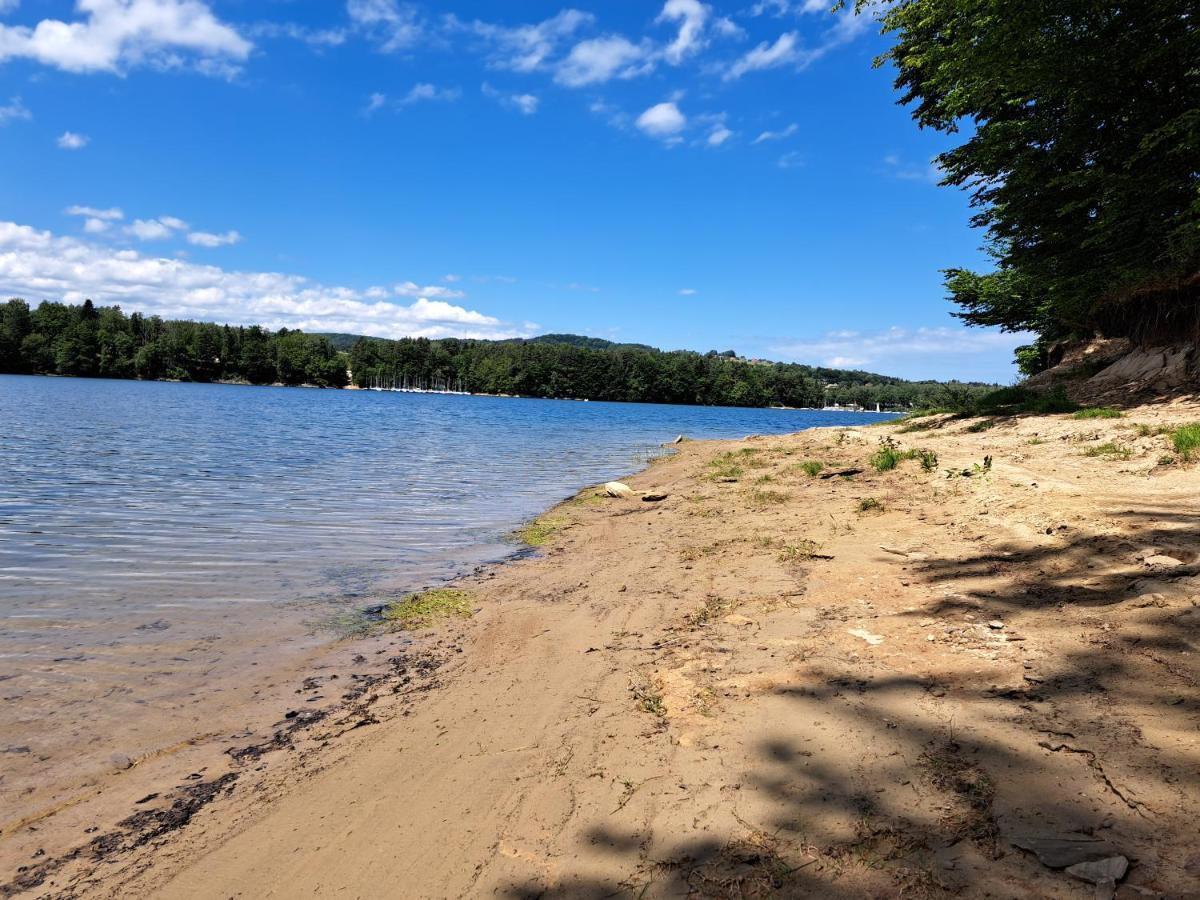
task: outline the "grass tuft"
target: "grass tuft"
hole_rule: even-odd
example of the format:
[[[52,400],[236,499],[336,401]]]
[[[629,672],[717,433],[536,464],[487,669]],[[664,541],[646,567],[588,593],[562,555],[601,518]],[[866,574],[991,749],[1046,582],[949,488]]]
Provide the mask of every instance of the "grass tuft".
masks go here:
[[[1200,423],[1194,423],[1177,428],[1171,435],[1173,444],[1176,451],[1184,461],[1191,461],[1193,455],[1200,447]]]
[[[1109,407],[1088,407],[1077,411],[1073,414],[1073,418],[1078,420],[1095,419],[1106,419],[1121,418],[1123,414],[1119,411]]]
[[[1131,458],[1132,454],[1132,450],[1125,446],[1112,442],[1108,442],[1103,444],[1091,447],[1084,451],[1084,455],[1088,457],[1098,458],[1127,460]]]
[[[858,505],[859,512],[880,512],[884,511],[884,505],[877,499],[873,497],[868,497],[861,499]]]
[[[472,615],[470,595],[466,591],[452,588],[438,588],[409,594],[398,600],[390,602],[382,611],[382,620],[395,629],[408,630],[427,628],[440,621],[453,618],[468,618]]]
[[[798,468],[810,477],[816,477],[824,468],[824,463],[814,460],[810,460],[799,464]]]

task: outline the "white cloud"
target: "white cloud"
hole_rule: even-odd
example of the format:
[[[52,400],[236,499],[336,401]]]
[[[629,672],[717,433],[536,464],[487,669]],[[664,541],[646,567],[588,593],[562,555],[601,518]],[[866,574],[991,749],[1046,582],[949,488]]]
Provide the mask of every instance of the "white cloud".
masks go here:
[[[461,96],[461,91],[457,88],[441,88],[429,83],[416,83],[403,98],[397,101],[398,105],[405,106],[424,101],[455,101]]]
[[[671,65],[678,65],[687,57],[696,53],[704,47],[703,34],[711,9],[699,0],[666,0],[656,22],[679,22],[679,29],[675,40],[663,50],[663,56]]]
[[[79,150],[86,146],[91,140],[88,136],[66,130],[62,135],[57,138],[56,144],[60,149],[73,150]]]
[[[678,291],[679,296],[692,296],[697,294],[696,289],[690,288],[683,288]]]
[[[384,93],[374,92],[369,97],[367,105],[364,110],[364,115],[370,115],[386,105],[387,97]]]
[[[464,23],[451,16],[446,20],[451,30],[464,30],[484,39],[492,45],[491,64],[496,67],[522,72],[531,72],[541,69],[557,51],[560,44],[581,29],[594,23],[595,18],[592,14],[575,9],[564,9],[554,16],[537,24],[508,27],[478,21]]]
[[[22,120],[30,120],[32,115],[19,96],[13,96],[9,101],[7,105],[0,106],[0,126],[4,125],[11,121]]]
[[[538,110],[541,101],[536,95],[525,93],[508,94],[496,89],[485,81],[481,86],[481,91],[485,96],[496,100],[505,106],[516,110],[524,115],[534,115]]]
[[[568,55],[558,66],[555,76],[556,82],[571,87],[579,87],[608,81],[614,78],[631,78],[649,71],[654,66],[647,44],[634,44],[621,35],[610,35],[579,42],[573,47]]]
[[[458,299],[466,296],[463,291],[436,285],[421,286],[411,280],[393,285],[392,293],[398,296],[414,298],[429,297],[441,299]]]
[[[86,233],[93,234],[99,234],[107,231],[111,228],[111,223],[99,218],[87,218],[84,223],[83,229]]]
[[[78,205],[74,205],[67,208],[65,212],[67,215],[93,218],[108,221],[116,221],[124,218],[124,213],[120,208],[114,207],[103,209],[88,206]]]
[[[413,5],[392,0],[347,0],[347,14],[356,28],[371,35],[378,41],[380,50],[384,52],[394,52],[411,48],[420,42],[425,36],[425,28],[418,12]]]
[[[801,153],[797,151],[792,151],[781,155],[777,161],[777,166],[782,169],[789,169],[798,168],[804,165],[804,159]]]
[[[798,130],[798,124],[792,123],[785,128],[779,131],[765,130],[753,141],[753,145],[771,141],[782,140],[795,134]]]
[[[744,55],[729,68],[723,77],[727,80],[734,80],[749,72],[756,71],[794,64],[799,65],[803,55],[798,46],[798,35],[795,31],[782,33],[774,43],[762,42]]]
[[[455,274],[447,274],[443,276],[442,280],[448,283],[454,283],[458,282],[462,280],[462,276]]]
[[[187,224],[181,220],[170,216],[163,216],[156,219],[136,219],[124,229],[125,233],[137,238],[141,241],[154,241],[167,239],[172,236],[174,231],[187,229]]]
[[[315,29],[289,22],[259,22],[248,27],[244,33],[254,38],[275,39],[289,39],[305,43],[316,50],[344,45],[348,37],[348,30],[344,28]]]
[[[932,184],[939,184],[945,176],[934,159],[923,165],[915,165],[907,163],[894,154],[888,154],[884,159],[885,171],[893,177],[902,180],[926,182]]]
[[[661,138],[670,138],[678,134],[687,125],[687,119],[674,102],[663,102],[650,107],[641,114],[636,121],[637,127],[650,136]]]
[[[715,126],[706,139],[706,144],[711,147],[715,147],[720,146],[733,136],[733,132],[723,124],[719,124]]]
[[[0,222],[0,295],[24,297],[34,303],[46,298],[78,303],[89,296],[98,304],[120,304],[123,308],[166,317],[316,330],[358,333],[387,337],[407,336],[489,338],[524,337],[535,334],[538,326],[528,323],[516,326],[482,313],[427,296],[407,305],[352,288],[322,285],[296,275],[267,272],[237,272],[175,258],[146,256],[132,250],[116,250],[10,222]]]
[[[253,45],[230,26],[217,19],[203,0],[77,0],[76,7],[83,18],[71,21],[45,18],[33,26],[0,24],[0,62],[17,58],[29,59],[70,72],[81,73],[102,71],[119,72],[142,64],[173,68],[183,65],[188,54],[195,59],[197,70],[214,74],[229,74],[229,64],[247,59]]]
[[[919,357],[967,356],[990,352],[1009,353],[1016,347],[1029,341],[1030,335],[962,327],[933,327],[907,328],[895,326],[881,332],[861,333],[850,331],[829,332],[817,340],[788,342],[772,346],[771,351],[785,359],[803,362],[814,362],[833,367],[857,367],[890,362],[900,359]]]
[[[16,10],[19,5],[19,0],[0,0],[0,15],[10,13]]]
[[[876,20],[873,12],[856,15],[852,8],[844,9],[833,17],[833,25],[825,31],[820,42],[811,48],[801,47],[797,32],[793,31],[782,33],[774,43],[762,42],[726,69],[724,80],[735,80],[750,72],[789,66],[801,71],[836,48],[852,41],[871,27]],[[796,12],[814,12],[827,11],[823,0],[820,6],[807,2],[795,8]]]
[[[214,248],[233,245],[241,241],[242,237],[238,231],[230,230],[224,233],[192,232],[187,235],[187,243],[207,248]]]

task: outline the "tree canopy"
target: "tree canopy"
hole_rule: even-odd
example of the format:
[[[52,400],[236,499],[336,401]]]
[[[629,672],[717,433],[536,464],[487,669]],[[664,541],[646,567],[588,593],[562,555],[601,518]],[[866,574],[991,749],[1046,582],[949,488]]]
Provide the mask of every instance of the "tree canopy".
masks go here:
[[[897,88],[919,126],[967,137],[937,159],[946,184],[968,189],[976,211],[971,223],[984,229],[996,270],[982,274],[958,268],[946,271],[948,291],[968,323],[1037,332],[1043,343],[1097,333],[1141,339],[1200,338],[1200,7],[1193,0],[895,0],[884,8],[881,25],[896,43],[878,62],[895,64]],[[860,14],[871,3],[858,0]]]

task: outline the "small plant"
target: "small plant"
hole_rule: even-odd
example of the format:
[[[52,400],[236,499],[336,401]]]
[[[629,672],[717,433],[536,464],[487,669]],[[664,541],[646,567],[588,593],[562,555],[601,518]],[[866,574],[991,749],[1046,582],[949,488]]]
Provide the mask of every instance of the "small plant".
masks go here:
[[[1173,431],[1171,435],[1174,448],[1181,458],[1185,461],[1191,461],[1194,453],[1200,446],[1200,423],[1194,423],[1180,427]]]
[[[1132,450],[1125,446],[1112,442],[1108,442],[1103,444],[1091,447],[1083,452],[1086,457],[1127,460],[1132,456]]]
[[[1039,437],[1035,437],[1026,442],[1027,444],[1032,446],[1041,445],[1046,443],[1045,439]]]
[[[1163,466],[1169,466],[1174,465],[1177,458],[1169,454],[1164,454],[1158,458],[1158,465]]]
[[[936,471],[938,464],[938,457],[935,451],[928,450],[917,450],[916,455],[922,470],[926,472],[932,472]]]
[[[1153,426],[1143,423],[1139,423],[1134,426],[1138,437],[1145,437],[1158,436],[1172,433],[1172,429],[1168,426]]]
[[[708,462],[708,472],[706,477],[711,480],[736,480],[742,476],[744,471],[738,461],[738,457],[733,453],[725,453]]]
[[[760,507],[785,503],[788,499],[788,495],[778,491],[766,490],[754,490],[747,495],[749,503],[753,506]]]
[[[1078,410],[1073,414],[1073,418],[1078,420],[1093,419],[1104,419],[1121,418],[1123,414],[1119,411],[1109,407],[1089,407]]]
[[[970,433],[979,433],[990,429],[997,424],[997,419],[983,419],[966,427],[964,430]]]
[[[767,484],[772,483],[775,481],[774,477],[770,474],[765,474],[754,480],[756,484]]]
[[[809,460],[799,464],[799,469],[812,478],[818,475],[824,468],[824,464],[818,461]]]
[[[659,718],[665,718],[667,712],[661,690],[655,682],[648,678],[636,679],[630,688],[637,706],[641,711],[646,712]]]
[[[391,627],[402,630],[411,630],[429,627],[438,621],[453,618],[469,618],[472,614],[469,595],[466,591],[450,588],[439,588],[409,594],[386,605],[382,611],[382,620]]]
[[[794,545],[788,545],[783,548],[779,555],[780,562],[798,562],[812,559],[819,549],[819,545],[814,541],[805,539]]]
[[[721,616],[730,612],[738,606],[737,601],[724,598],[713,595],[709,595],[705,600],[703,606],[687,615],[686,620],[691,627],[702,627],[715,620]]]
[[[904,456],[890,437],[886,437],[880,440],[880,445],[870,458],[869,461],[873,468],[880,472],[892,470]]]
[[[873,497],[866,497],[859,501],[858,510],[863,513],[870,512],[882,512],[884,508],[883,504],[877,499]]]

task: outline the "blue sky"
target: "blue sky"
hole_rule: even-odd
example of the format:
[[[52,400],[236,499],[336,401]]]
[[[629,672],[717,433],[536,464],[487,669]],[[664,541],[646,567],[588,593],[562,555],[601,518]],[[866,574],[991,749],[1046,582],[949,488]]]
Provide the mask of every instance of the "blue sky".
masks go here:
[[[895,101],[890,72],[870,65],[886,44],[871,20],[830,13],[824,0],[654,0],[604,3],[225,0],[0,0],[0,295],[104,302],[169,316],[375,334],[491,337],[569,331],[672,348],[736,350],[743,355],[864,368],[902,376],[1012,379],[1011,350],[1022,338],[958,325],[942,292],[939,268],[984,264],[963,195],[938,186],[930,161],[945,139],[919,131]]]

